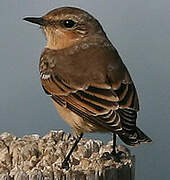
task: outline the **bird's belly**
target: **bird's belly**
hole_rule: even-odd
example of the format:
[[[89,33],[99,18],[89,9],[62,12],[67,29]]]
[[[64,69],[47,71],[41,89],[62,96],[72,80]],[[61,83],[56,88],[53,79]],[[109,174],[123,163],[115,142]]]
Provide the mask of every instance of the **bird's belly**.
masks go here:
[[[94,124],[89,123],[87,120],[85,120],[73,112],[68,109],[64,107],[59,105],[59,104],[54,101],[53,102],[59,114],[73,129],[77,135],[81,133],[85,133],[100,132],[106,132],[108,131],[103,128],[101,128],[99,127]]]

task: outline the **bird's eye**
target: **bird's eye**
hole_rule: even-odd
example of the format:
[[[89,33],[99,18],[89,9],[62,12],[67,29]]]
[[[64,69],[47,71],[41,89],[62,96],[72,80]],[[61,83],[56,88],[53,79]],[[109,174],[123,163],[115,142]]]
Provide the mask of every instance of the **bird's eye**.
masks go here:
[[[71,28],[75,26],[76,24],[76,22],[72,20],[68,19],[69,20],[63,20],[62,23],[63,24],[65,28]]]

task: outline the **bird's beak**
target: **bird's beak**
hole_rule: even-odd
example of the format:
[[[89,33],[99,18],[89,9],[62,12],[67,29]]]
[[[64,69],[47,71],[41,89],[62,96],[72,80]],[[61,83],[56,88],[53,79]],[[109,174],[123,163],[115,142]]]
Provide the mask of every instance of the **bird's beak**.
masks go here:
[[[36,24],[43,26],[47,25],[47,21],[41,17],[25,17],[27,18],[23,18],[23,20]]]

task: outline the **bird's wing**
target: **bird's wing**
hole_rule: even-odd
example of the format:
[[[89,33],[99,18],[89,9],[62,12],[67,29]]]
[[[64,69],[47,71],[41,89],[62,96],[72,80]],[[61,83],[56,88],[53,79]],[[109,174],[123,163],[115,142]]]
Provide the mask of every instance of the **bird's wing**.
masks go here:
[[[52,73],[53,69],[43,71],[42,65],[40,69],[42,86],[45,90],[52,98],[55,101],[59,104],[64,106],[80,116],[91,123],[105,128],[109,131],[113,132],[122,130],[123,127],[130,131],[136,127],[136,120],[137,112],[139,108],[137,94],[133,83],[126,68],[120,59],[116,59],[118,60],[108,62],[107,67],[103,67],[106,71],[104,76],[105,78],[103,82],[99,83],[91,77],[93,80],[86,83],[84,87],[80,86],[75,88],[62,77],[56,73]],[[107,61],[107,57],[105,56],[105,57]],[[50,66],[48,63],[48,67]],[[98,68],[96,65],[96,69]],[[56,69],[53,70],[56,71]]]
[[[70,88],[67,84],[64,88],[65,83],[61,84],[63,85],[59,87],[60,91],[62,89],[64,93],[67,87],[68,91],[69,89],[69,94],[68,92],[64,95],[58,95],[52,91],[48,91],[51,90],[51,84],[55,83],[54,84],[53,87],[57,85],[57,89],[59,85],[60,84],[55,81],[54,83],[54,78],[50,78],[47,80],[42,80],[42,85],[47,94],[51,95],[51,98],[56,102],[62,106],[64,106],[80,116],[91,123],[103,128],[104,127],[109,131],[117,131],[121,129],[120,117],[118,113],[116,111],[119,107],[119,105],[117,101],[117,97],[111,89],[106,89],[94,86],[88,86],[87,89],[74,90],[70,93],[71,86]],[[49,84],[50,88],[47,88]]]

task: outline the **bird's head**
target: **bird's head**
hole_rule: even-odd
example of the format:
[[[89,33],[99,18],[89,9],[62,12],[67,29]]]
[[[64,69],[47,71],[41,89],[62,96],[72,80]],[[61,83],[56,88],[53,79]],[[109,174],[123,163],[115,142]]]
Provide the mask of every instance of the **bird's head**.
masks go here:
[[[24,20],[40,25],[44,32],[47,40],[47,46],[45,47],[52,49],[61,49],[66,48],[72,46],[78,42],[82,41],[82,39],[86,39],[86,40],[90,39],[94,36],[96,36],[100,35],[104,33],[102,28],[98,21],[92,16],[86,12],[80,9],[71,7],[61,7],[63,8],[58,8],[51,11],[45,15],[41,17],[28,17],[24,18]]]

